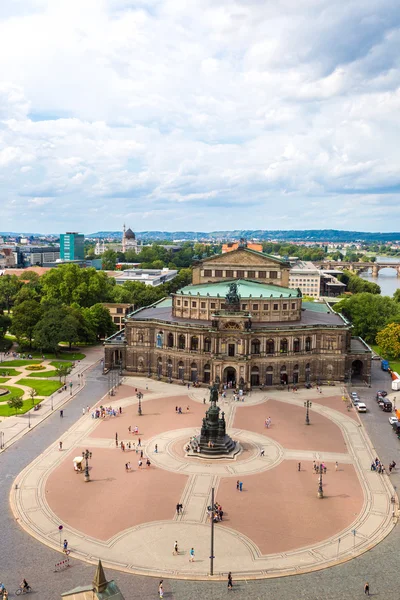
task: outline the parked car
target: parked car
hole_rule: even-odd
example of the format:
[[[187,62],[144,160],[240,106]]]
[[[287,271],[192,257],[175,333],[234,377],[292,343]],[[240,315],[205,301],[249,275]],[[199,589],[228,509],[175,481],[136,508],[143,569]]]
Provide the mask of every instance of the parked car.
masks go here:
[[[392,412],[393,408],[392,402],[385,400],[381,403],[379,403],[380,408],[385,412]]]
[[[387,392],[384,390],[378,390],[377,394],[378,394],[384,397],[387,396]]]
[[[392,427],[396,434],[400,434],[400,422],[398,421],[393,423],[392,422]]]
[[[379,355],[375,354],[372,356],[372,360],[381,360],[381,357]]]
[[[352,393],[351,391],[351,397],[354,398],[358,398],[358,396],[359,398],[358,393],[353,391]]]
[[[394,416],[390,416],[389,418],[389,422],[393,427],[393,424],[398,423],[398,421],[397,417]]]
[[[357,410],[359,413],[364,412],[364,413],[367,412],[367,407],[365,403],[361,402],[360,401],[357,405]]]

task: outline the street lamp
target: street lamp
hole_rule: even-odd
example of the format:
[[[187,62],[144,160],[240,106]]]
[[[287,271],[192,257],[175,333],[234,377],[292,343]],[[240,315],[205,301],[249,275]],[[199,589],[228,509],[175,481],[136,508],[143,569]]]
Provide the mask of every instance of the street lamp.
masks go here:
[[[141,416],[142,416],[142,407],[141,403],[142,393],[140,392],[137,394],[138,398],[138,415]]]
[[[88,461],[92,458],[92,452],[86,449],[86,450],[82,452],[82,456],[85,461],[85,470],[84,472],[85,482],[90,482],[89,465]]]
[[[312,403],[312,402],[308,400],[305,402],[304,403],[304,407],[306,407],[306,419],[305,421],[306,425],[310,425],[309,412],[310,407],[311,409]]]
[[[31,426],[30,419],[30,411],[28,411],[28,428],[32,427]]]
[[[322,499],[324,497],[323,492],[323,488],[322,473],[322,469],[320,466],[320,472],[318,486],[318,492],[317,494],[318,498]]]

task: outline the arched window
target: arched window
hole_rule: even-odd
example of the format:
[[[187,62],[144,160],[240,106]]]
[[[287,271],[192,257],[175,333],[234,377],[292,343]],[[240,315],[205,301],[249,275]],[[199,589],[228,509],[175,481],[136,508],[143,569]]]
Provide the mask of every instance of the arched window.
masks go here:
[[[295,338],[293,342],[293,350],[296,354],[296,352],[300,352],[300,340],[299,338]]]
[[[251,341],[251,354],[260,354],[260,340],[256,339],[255,339]]]
[[[268,339],[266,345],[266,350],[267,354],[274,354],[275,349],[274,346],[275,346],[274,341],[273,339]]]
[[[190,350],[192,351],[196,351],[198,350],[199,340],[197,336],[192,336],[190,342]]]
[[[182,380],[183,382],[184,378],[184,365],[183,361],[180,361],[178,364],[178,379]]]
[[[207,337],[204,340],[204,352],[211,352],[211,338]]]
[[[178,338],[178,348],[181,349],[185,349],[185,337],[182,333]]]
[[[143,343],[144,339],[144,338],[142,333],[138,333],[138,341],[139,343]]]
[[[162,348],[163,344],[163,331],[159,331],[157,334],[156,339],[156,347],[161,348]]]
[[[306,337],[305,342],[305,350],[306,352],[310,352],[312,348],[312,342],[311,337]]]
[[[174,346],[174,337],[172,333],[168,333],[167,340],[167,345],[170,349],[171,348]]]
[[[211,375],[211,371],[210,364],[207,363],[204,367],[203,376],[203,382],[206,383],[210,383]]]
[[[288,351],[288,340],[285,338],[283,338],[280,342],[280,352],[283,353],[287,353]]]
[[[197,376],[198,371],[197,368],[197,364],[193,362],[191,365],[191,371],[190,378],[192,382],[196,382],[198,377]]]
[[[288,377],[287,372],[286,365],[283,365],[280,370],[280,378],[281,384],[286,385],[287,385],[288,381]]]

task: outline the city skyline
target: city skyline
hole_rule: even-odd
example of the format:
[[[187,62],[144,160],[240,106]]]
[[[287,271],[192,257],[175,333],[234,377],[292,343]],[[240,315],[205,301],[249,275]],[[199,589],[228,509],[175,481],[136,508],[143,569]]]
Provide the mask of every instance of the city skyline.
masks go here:
[[[78,2],[74,0],[22,0],[17,3],[6,2],[0,9],[0,204],[0,230],[53,232],[119,230],[125,220],[134,230],[201,231],[244,229],[331,229],[390,232],[400,212],[398,170],[399,91],[400,75],[397,48],[400,35],[400,14],[393,2],[372,0],[368,5],[357,0],[344,4],[338,0],[264,3],[202,0],[183,5],[177,0],[131,2],[116,0]]]

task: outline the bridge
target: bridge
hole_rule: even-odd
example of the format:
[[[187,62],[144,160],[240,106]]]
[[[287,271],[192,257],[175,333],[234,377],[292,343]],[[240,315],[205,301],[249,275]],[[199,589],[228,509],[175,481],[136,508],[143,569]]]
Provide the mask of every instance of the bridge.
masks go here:
[[[396,270],[398,276],[400,276],[400,262],[396,263],[387,261],[367,262],[325,261],[323,262],[315,263],[318,268],[324,270],[329,270],[344,269],[358,273],[365,270],[372,269],[372,276],[378,276],[379,271],[384,268],[391,268]]]

